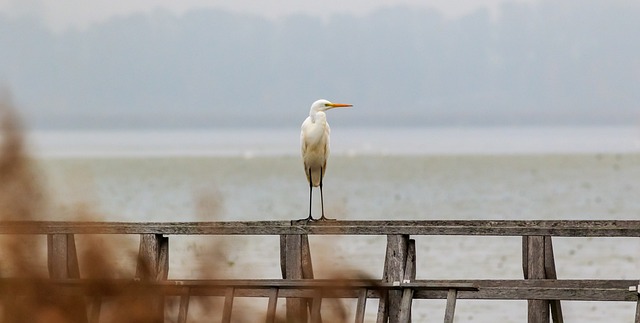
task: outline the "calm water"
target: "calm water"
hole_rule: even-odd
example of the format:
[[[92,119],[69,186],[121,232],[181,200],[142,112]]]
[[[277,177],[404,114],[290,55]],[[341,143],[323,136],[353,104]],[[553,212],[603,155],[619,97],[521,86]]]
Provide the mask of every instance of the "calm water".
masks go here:
[[[354,220],[359,219],[637,219],[640,212],[640,158],[637,129],[631,128],[513,128],[397,130],[340,129],[333,127],[333,153],[325,180],[326,213],[329,217]],[[286,220],[307,217],[308,190],[298,153],[298,129],[252,132],[232,130],[202,132],[36,133],[32,135],[33,151],[38,156],[53,207],[47,218],[71,219],[81,213],[113,221]],[[423,279],[522,278],[520,238],[468,237],[417,237],[418,277]],[[213,274],[201,268],[216,266],[215,277],[254,278],[279,278],[278,237],[226,237],[198,239],[172,238],[171,278],[207,277]],[[640,248],[639,239],[596,239],[565,238],[554,240],[559,278],[638,279],[640,262],[634,258]],[[343,273],[380,277],[384,260],[385,238],[376,236],[344,237],[312,236],[311,245],[316,276],[321,278]],[[461,300],[456,310],[457,322],[525,322],[526,302],[478,301]],[[567,321],[590,322],[630,322],[633,317],[636,304],[567,302],[563,306]],[[414,317],[418,322],[442,322],[444,301],[420,301]],[[373,316],[377,307],[372,303],[367,306]]]
[[[332,140],[333,153],[350,155],[365,154],[369,155],[388,154],[417,155],[466,154],[571,153],[598,152],[605,153],[640,152],[640,127],[529,127],[471,128],[467,127],[423,128],[363,128],[345,129],[333,127]],[[248,157],[261,155],[274,156],[290,155],[299,156],[299,128],[284,129],[230,129],[179,131],[108,131],[102,132],[44,131],[31,133],[30,140],[34,146],[34,152],[46,156],[243,156]]]

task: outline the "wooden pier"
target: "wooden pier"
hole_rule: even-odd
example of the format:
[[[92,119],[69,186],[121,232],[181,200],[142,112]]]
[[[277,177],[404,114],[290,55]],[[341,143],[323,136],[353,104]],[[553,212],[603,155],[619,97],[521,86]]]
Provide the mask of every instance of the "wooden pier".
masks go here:
[[[100,222],[0,222],[0,235],[47,235],[48,279],[0,278],[0,296],[6,309],[24,291],[48,287],[76,297],[76,302],[87,308],[79,320],[83,322],[100,322],[101,304],[110,297],[110,291],[132,286],[147,292],[148,306],[158,313],[155,321],[186,322],[191,298],[202,296],[216,296],[225,298],[219,321],[233,322],[232,312],[234,299],[238,297],[258,297],[268,299],[264,322],[275,322],[277,301],[286,299],[286,322],[322,322],[322,300],[329,298],[351,298],[357,300],[354,322],[363,322],[368,299],[378,299],[377,322],[411,322],[412,300],[417,299],[447,299],[442,314],[443,322],[453,322],[456,299],[528,300],[528,321],[532,323],[564,322],[561,305],[563,300],[596,301],[623,301],[636,303],[635,322],[640,323],[640,310],[638,299],[638,280],[575,280],[557,279],[551,237],[640,237],[640,221],[500,221],[471,220],[467,221],[334,221],[307,223],[292,221],[152,223]],[[170,237],[181,235],[279,235],[280,241],[282,279],[224,280],[168,280]],[[416,280],[416,242],[410,237],[419,235],[510,236],[522,236],[522,258],[523,280]],[[328,280],[314,279],[308,235],[383,235],[388,238],[383,276],[379,279]],[[86,234],[127,234],[140,236],[139,256],[135,279],[87,279],[80,276],[75,236]],[[177,317],[167,317],[165,297],[179,297]],[[106,285],[112,288],[93,288]],[[635,313],[629,313],[630,321]]]

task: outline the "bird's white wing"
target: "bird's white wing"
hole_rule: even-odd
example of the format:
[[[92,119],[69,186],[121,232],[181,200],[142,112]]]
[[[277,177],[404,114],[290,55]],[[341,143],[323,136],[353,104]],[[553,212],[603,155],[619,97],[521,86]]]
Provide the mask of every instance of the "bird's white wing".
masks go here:
[[[303,156],[304,154],[307,149],[307,144],[305,138],[305,130],[306,124],[310,122],[310,118],[308,117],[307,117],[301,126],[300,138],[301,150]]]

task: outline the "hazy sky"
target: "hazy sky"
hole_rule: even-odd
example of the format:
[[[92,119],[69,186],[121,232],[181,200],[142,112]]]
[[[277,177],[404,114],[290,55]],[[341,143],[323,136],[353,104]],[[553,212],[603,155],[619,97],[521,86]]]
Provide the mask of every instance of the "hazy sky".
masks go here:
[[[436,8],[448,17],[456,17],[477,9],[481,7],[487,7],[495,15],[500,3],[507,2],[536,2],[540,0],[327,0],[323,1],[295,0],[271,0],[267,1],[251,0],[131,0],[124,1],[102,0],[0,0],[0,12],[13,16],[26,14],[41,17],[52,29],[60,31],[69,28],[83,28],[92,23],[104,21],[116,15],[125,15],[137,12],[147,12],[162,9],[179,14],[189,10],[200,8],[218,8],[238,12],[263,15],[274,18],[294,13],[304,13],[313,15],[326,16],[338,13],[363,14],[384,6],[407,5]]]
[[[32,124],[43,127],[121,127],[173,127],[178,128],[267,124],[273,126],[298,123],[301,107],[308,111],[309,102],[321,97],[368,107],[363,114],[345,113],[342,122],[354,125],[388,125],[605,124],[624,124],[638,120],[640,43],[631,40],[640,39],[640,0],[363,0],[327,0],[320,3],[331,10],[321,10],[317,1],[271,0],[267,2],[204,0],[0,0],[0,84],[6,84]],[[53,30],[44,30],[37,20],[48,24]]]

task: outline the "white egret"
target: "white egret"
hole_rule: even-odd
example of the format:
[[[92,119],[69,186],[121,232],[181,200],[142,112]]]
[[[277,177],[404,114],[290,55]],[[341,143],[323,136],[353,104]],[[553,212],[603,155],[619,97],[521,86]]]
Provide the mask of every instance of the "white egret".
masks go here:
[[[310,189],[309,198],[309,215],[306,221],[314,221],[311,212],[313,187],[319,187],[321,195],[322,216],[319,220],[326,220],[323,203],[322,183],[326,170],[327,161],[329,154],[330,128],[327,122],[325,111],[334,108],[347,107],[351,107],[351,104],[332,103],[326,100],[322,99],[314,102],[311,106],[309,115],[302,124],[300,138],[303,163]]]

